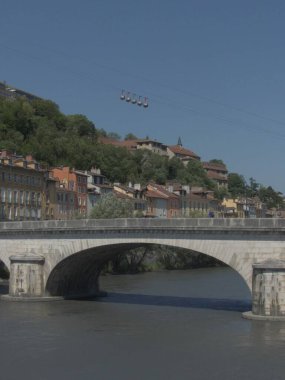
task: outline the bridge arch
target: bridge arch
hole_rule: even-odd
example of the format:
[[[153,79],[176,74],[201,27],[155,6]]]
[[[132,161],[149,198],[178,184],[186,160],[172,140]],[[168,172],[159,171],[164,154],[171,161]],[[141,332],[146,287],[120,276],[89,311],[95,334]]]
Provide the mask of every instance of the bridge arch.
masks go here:
[[[4,262],[5,261],[0,260],[0,279],[8,279],[9,277],[9,270],[7,266]]]
[[[62,296],[67,298],[80,297],[89,297],[97,295],[99,294],[98,277],[104,264],[110,259],[123,251],[126,251],[144,244],[107,244],[109,245],[98,246],[74,253],[64,258],[62,261],[58,262],[48,275],[46,286],[46,293],[50,296]]]
[[[99,261],[107,247],[115,247],[122,244],[130,245],[156,244],[183,248],[201,253],[217,259],[233,268],[245,281],[253,294],[253,314],[260,316],[285,316],[285,303],[282,291],[285,285],[285,219],[235,219],[195,218],[161,219],[132,218],[130,219],[114,219],[98,220],[94,219],[63,221],[20,222],[6,222],[0,223],[0,258],[10,270],[11,274],[9,282],[9,296],[15,299],[41,297],[45,295],[44,290],[53,294],[77,291],[81,286],[62,285],[61,274],[66,278],[71,275],[67,269],[69,267],[74,279],[78,279],[77,267],[78,261],[87,263],[83,267],[88,270],[88,262],[94,270],[94,276],[86,276],[91,278],[90,283],[86,280],[83,288],[88,291],[100,270]],[[92,285],[95,291],[99,286]]]
[[[125,253],[131,249],[140,247],[160,245],[172,248],[183,248],[190,253],[197,253],[211,257],[234,269],[243,279],[250,289],[247,279],[243,272],[239,271],[238,265],[232,265],[238,263],[238,260],[230,261],[219,252],[215,254],[208,251],[205,245],[199,249],[193,249],[190,244],[182,241],[174,243],[156,242],[137,241],[125,243],[120,242],[111,244],[107,242],[101,245],[73,252],[54,265],[47,274],[45,290],[46,295],[53,296],[61,296],[67,298],[78,298],[95,296],[100,294],[98,278],[103,267],[106,262],[120,254]]]

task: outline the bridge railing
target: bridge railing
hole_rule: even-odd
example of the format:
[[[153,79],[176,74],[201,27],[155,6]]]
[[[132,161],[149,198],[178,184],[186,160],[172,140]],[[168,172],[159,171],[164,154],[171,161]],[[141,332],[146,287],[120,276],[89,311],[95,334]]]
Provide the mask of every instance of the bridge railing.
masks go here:
[[[174,229],[247,229],[263,229],[268,230],[276,229],[285,231],[285,219],[275,218],[258,218],[254,219],[234,218],[182,218],[162,219],[132,218],[119,218],[115,219],[91,219],[69,220],[28,221],[8,222],[0,222],[0,233],[6,231],[29,230],[31,231],[57,229],[57,230],[98,229],[149,229],[153,228]]]

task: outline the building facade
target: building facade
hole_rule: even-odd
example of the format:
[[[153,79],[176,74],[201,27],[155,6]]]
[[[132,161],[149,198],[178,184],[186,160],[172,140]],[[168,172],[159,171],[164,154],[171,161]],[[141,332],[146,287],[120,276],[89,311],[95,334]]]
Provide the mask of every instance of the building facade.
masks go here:
[[[20,220],[40,220],[45,218],[45,186],[47,174],[46,170],[43,170],[37,162],[31,156],[23,157],[17,156],[3,149],[0,153],[0,177],[1,199],[0,219],[9,221]]]
[[[78,214],[78,217],[86,218],[88,214],[87,211],[87,181],[88,175],[85,174],[85,172],[69,168],[70,167],[59,167],[51,169],[54,179],[59,181],[59,186],[57,192],[57,199],[62,210],[65,208],[65,211],[68,211],[67,207],[71,208],[71,205],[73,205],[74,213]]]

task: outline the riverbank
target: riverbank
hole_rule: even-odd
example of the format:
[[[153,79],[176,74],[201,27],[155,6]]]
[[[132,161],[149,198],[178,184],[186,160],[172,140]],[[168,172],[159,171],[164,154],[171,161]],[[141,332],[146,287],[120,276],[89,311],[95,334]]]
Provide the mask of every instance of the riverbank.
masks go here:
[[[159,246],[152,246],[136,248],[117,256],[108,262],[103,269],[103,273],[120,274],[131,274],[149,272],[154,272],[168,270],[184,270],[200,268],[219,267],[225,266],[225,264],[212,257],[199,253],[180,248],[175,248],[164,246]]]

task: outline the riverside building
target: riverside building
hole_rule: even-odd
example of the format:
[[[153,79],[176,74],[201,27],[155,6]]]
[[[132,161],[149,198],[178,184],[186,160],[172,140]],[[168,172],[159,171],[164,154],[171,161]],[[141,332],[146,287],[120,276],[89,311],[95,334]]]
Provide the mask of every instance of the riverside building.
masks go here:
[[[32,156],[20,157],[6,150],[2,150],[0,153],[0,183],[1,195],[0,220],[5,221],[28,220],[39,220],[43,219],[44,209],[46,170],[43,170],[38,163],[34,160]]]

